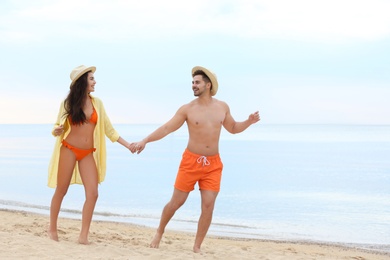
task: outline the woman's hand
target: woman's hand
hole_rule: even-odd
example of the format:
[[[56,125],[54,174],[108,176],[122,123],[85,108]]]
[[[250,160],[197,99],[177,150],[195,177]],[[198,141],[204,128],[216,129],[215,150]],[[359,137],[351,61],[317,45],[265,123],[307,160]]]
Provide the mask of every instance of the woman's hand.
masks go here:
[[[60,126],[55,127],[53,133],[54,131],[54,135],[57,136],[61,135],[64,131],[64,129],[63,125],[58,125]]]
[[[132,153],[136,153],[138,154],[140,153],[144,150],[146,143],[142,141],[134,143],[132,143],[130,145],[130,149]]]

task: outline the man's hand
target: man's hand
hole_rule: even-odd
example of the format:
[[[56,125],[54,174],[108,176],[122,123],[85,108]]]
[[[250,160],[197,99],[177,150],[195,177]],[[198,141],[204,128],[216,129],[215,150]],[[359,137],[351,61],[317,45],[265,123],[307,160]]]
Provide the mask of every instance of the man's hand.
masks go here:
[[[130,144],[129,148],[132,153],[136,153],[138,154],[142,152],[144,150],[146,143],[142,141],[138,142],[135,142]]]
[[[256,122],[260,121],[260,118],[259,111],[256,111],[256,112],[249,115],[248,119],[251,124],[258,123]]]

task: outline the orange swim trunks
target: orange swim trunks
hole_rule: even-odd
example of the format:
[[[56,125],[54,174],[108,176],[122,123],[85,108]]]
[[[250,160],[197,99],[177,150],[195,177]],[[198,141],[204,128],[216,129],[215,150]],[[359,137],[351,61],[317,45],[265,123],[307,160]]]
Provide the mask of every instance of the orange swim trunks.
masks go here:
[[[192,153],[187,148],[183,154],[176,179],[174,187],[179,190],[186,192],[189,192],[193,190],[197,181],[200,190],[209,190],[219,192],[222,174],[223,164],[220,158],[219,154],[211,156],[204,156]]]

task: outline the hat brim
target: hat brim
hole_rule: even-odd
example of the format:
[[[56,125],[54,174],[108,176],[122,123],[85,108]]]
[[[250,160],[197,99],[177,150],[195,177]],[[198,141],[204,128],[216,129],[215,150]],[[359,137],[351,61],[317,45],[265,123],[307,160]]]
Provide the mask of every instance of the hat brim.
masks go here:
[[[203,71],[208,77],[210,80],[212,84],[211,95],[213,96],[217,93],[218,89],[218,83],[216,75],[211,71],[201,66],[195,66],[192,70],[192,75],[195,71],[199,70]]]
[[[73,79],[70,85],[71,88],[75,82],[84,74],[89,71],[92,71],[90,72],[95,73],[96,69],[96,67],[94,66],[89,66],[91,67],[87,67],[79,72],[77,76]]]

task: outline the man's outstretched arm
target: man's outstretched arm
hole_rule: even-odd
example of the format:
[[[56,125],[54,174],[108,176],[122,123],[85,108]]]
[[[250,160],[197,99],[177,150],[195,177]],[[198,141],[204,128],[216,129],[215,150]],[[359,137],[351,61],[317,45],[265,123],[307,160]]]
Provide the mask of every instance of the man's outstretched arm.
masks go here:
[[[158,128],[142,140],[138,142],[131,143],[130,145],[130,149],[132,153],[136,153],[138,154],[143,151],[147,143],[157,141],[161,139],[180,128],[184,123],[186,119],[185,107],[183,105],[170,120]]]
[[[235,134],[240,133],[247,129],[250,125],[257,123],[260,119],[259,111],[257,111],[249,115],[247,120],[240,122],[236,122],[233,118],[230,113],[230,110],[228,110],[223,126],[230,133]]]

